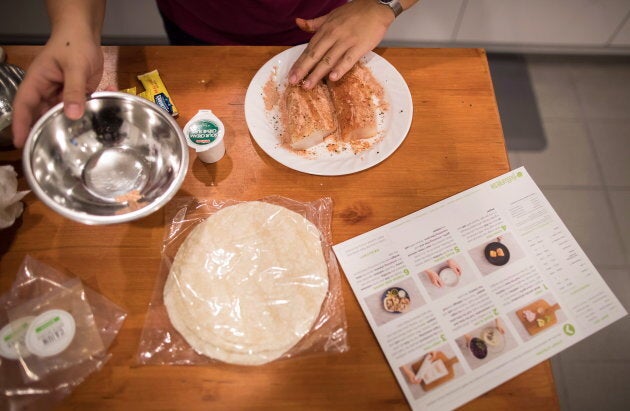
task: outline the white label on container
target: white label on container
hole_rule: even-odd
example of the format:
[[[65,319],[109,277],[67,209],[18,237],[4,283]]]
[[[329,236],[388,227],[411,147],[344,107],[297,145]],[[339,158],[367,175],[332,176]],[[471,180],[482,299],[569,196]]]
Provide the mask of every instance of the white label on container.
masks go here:
[[[28,350],[35,355],[42,357],[46,357],[53,356],[62,352],[71,344],[76,332],[76,324],[74,319],[71,314],[66,311],[58,309],[54,309],[45,312],[37,316],[31,323],[26,333],[25,341]]]
[[[26,347],[25,342],[25,335],[30,324],[35,317],[33,316],[26,316],[15,320],[4,326],[0,331],[0,356],[12,360],[18,359],[20,357],[25,358],[31,354]]]

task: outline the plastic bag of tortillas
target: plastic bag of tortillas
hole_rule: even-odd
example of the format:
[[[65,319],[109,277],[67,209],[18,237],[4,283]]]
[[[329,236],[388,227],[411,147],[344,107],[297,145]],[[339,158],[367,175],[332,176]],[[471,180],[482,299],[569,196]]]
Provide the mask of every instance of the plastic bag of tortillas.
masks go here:
[[[215,361],[244,365],[257,365],[310,353],[340,353],[348,350],[345,314],[341,291],[339,270],[331,248],[332,200],[326,197],[306,204],[281,197],[269,197],[259,201],[211,200],[187,199],[173,205],[167,212],[167,225],[162,251],[162,264],[140,342],[138,357],[141,364],[204,364]]]

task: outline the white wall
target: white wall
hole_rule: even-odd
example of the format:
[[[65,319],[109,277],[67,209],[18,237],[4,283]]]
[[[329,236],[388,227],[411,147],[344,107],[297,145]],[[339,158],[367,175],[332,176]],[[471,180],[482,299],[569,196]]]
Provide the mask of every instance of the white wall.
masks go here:
[[[103,37],[107,39],[131,39],[136,38],[154,43],[160,43],[167,44],[168,40],[164,31],[161,18],[154,0],[108,0],[103,31]]]
[[[611,46],[630,47],[630,19],[626,18],[625,23],[621,26],[619,30],[613,38],[611,42]]]
[[[431,42],[447,43],[455,40],[456,30],[458,26],[458,18],[465,0],[421,0],[414,7],[401,14],[389,29],[384,41],[389,44],[396,44],[400,45],[411,44],[418,42],[433,43]]]
[[[386,44],[394,45],[417,44],[435,45],[480,46],[491,50],[604,53],[630,54],[630,0],[421,0],[414,8],[402,14],[391,28],[385,39]]]
[[[625,0],[472,0],[467,2],[461,25],[457,35],[457,41],[499,43],[503,44],[572,47],[610,47],[616,30],[624,21],[630,12],[630,1]]]
[[[402,14],[387,33],[382,45],[403,46],[472,46],[501,51],[537,51],[563,53],[605,53],[630,54],[630,0],[421,0],[416,6]],[[109,0],[103,34],[104,40],[109,43],[132,44],[166,44],[167,41],[154,0]],[[48,36],[49,26],[42,0],[2,0],[0,4],[0,38],[7,42],[43,41]]]

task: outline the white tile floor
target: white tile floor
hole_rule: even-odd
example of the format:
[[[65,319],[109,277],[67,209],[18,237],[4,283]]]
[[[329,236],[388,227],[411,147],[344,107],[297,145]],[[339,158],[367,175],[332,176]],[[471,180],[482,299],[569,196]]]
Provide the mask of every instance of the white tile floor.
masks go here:
[[[525,166],[625,308],[630,312],[630,57],[593,57],[527,56],[527,64],[547,140],[547,148],[542,151],[509,151],[511,167]],[[552,366],[562,410],[630,410],[630,315],[552,358]]]

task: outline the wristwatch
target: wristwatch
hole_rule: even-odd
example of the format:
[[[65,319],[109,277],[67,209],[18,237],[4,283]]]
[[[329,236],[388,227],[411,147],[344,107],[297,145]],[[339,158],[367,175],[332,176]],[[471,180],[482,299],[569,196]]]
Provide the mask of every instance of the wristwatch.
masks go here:
[[[403,12],[403,8],[401,3],[400,0],[378,0],[380,4],[386,5],[386,6],[390,7],[396,17],[397,17]]]

